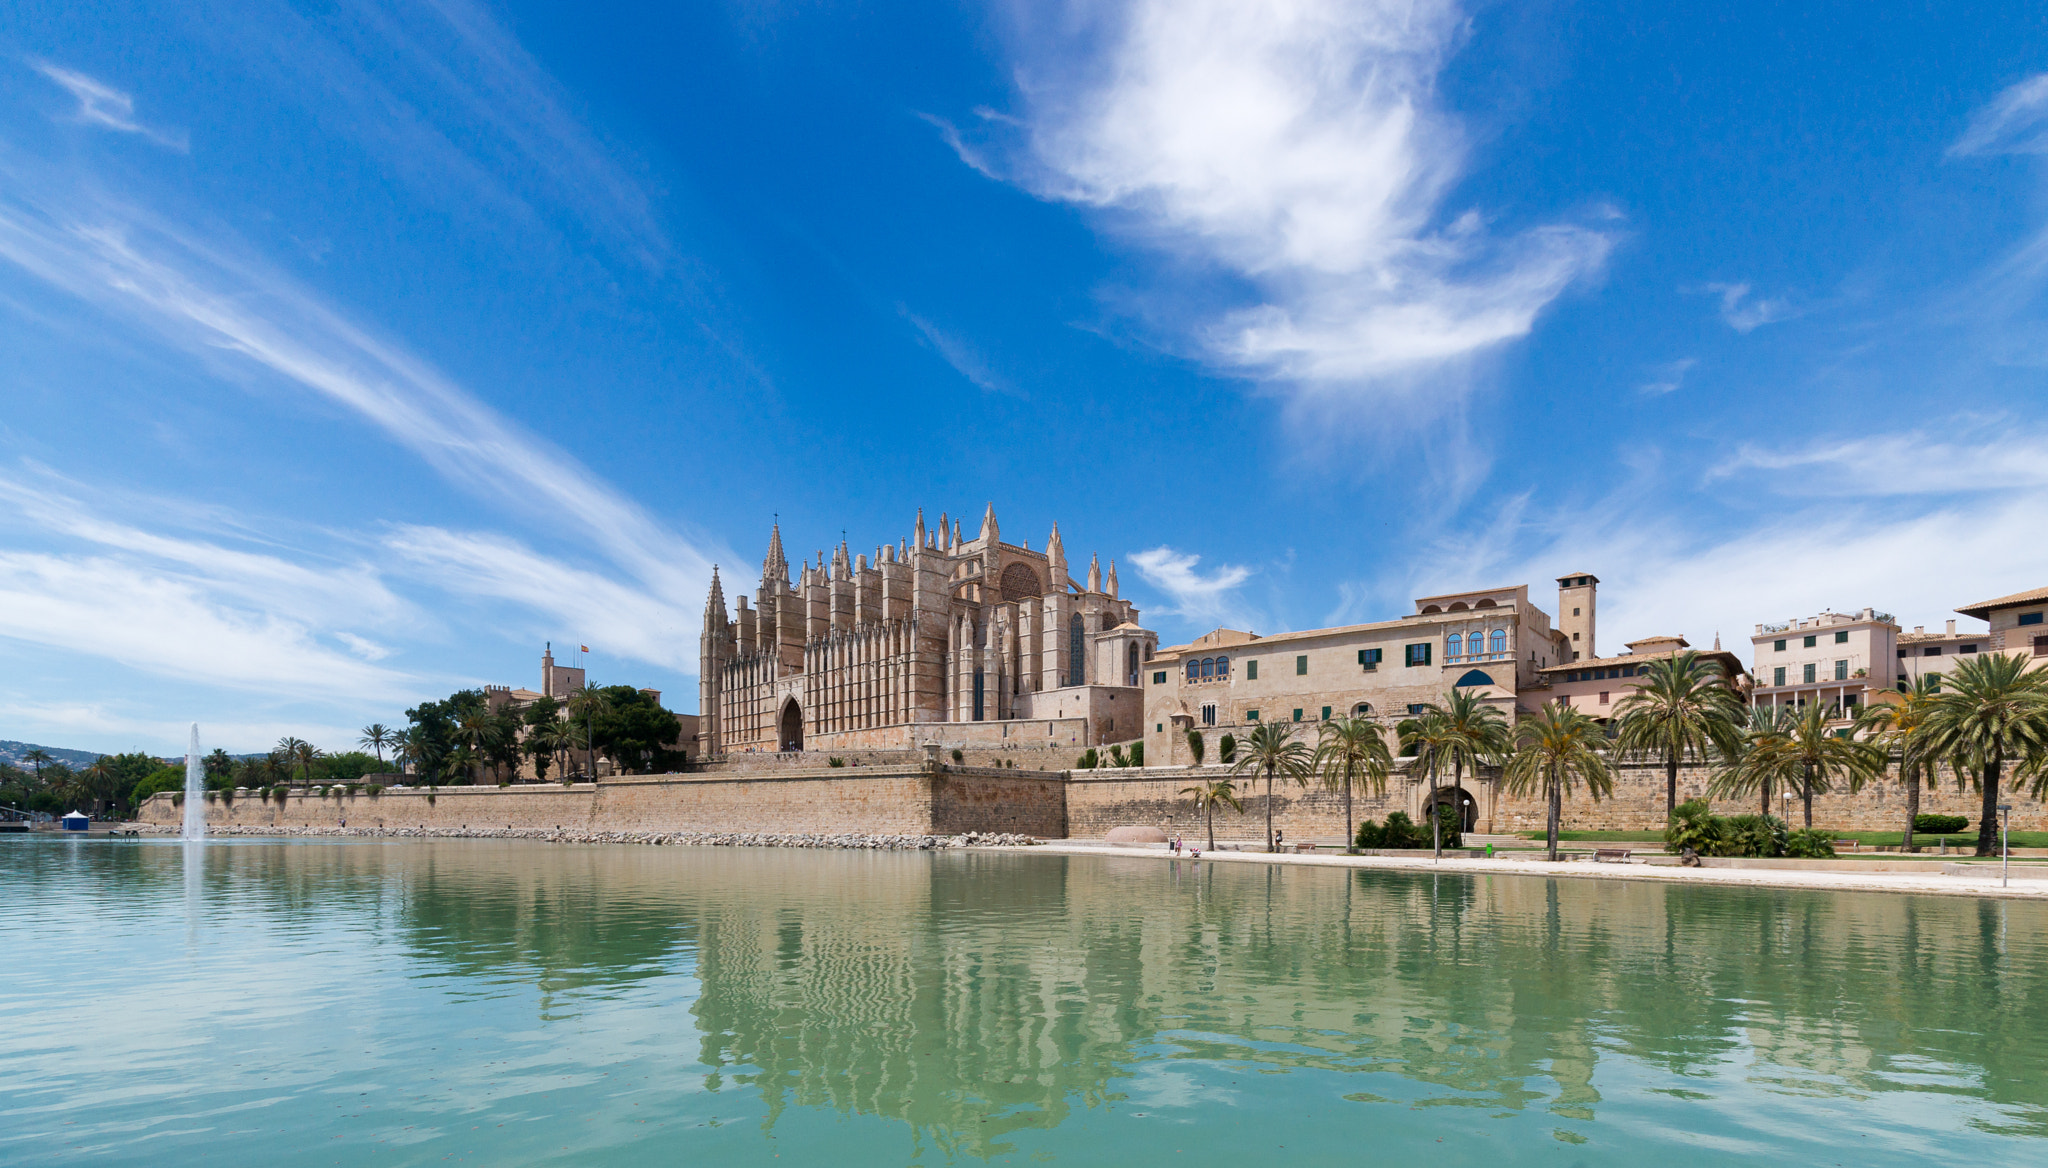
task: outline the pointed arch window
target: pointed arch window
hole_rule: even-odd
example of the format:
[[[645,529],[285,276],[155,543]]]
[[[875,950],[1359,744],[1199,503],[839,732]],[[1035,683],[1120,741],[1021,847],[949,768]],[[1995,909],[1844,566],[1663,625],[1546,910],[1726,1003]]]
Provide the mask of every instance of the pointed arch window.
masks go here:
[[[1084,684],[1085,650],[1085,624],[1081,614],[1075,612],[1069,621],[1069,652],[1070,660],[1068,686],[1079,686]]]

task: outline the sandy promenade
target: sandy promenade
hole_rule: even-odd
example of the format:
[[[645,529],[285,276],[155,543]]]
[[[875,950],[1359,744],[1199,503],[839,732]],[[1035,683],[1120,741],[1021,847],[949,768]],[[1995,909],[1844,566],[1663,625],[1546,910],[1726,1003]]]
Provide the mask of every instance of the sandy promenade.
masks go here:
[[[1901,892],[2048,900],[2048,878],[2014,876],[2009,887],[2001,887],[1996,865],[1986,865],[1987,877],[1941,875],[1940,864],[1931,864],[1928,873],[1813,871],[1808,870],[1668,867],[1633,863],[1551,862],[1514,859],[1449,858],[1433,862],[1425,852],[1416,859],[1332,854],[1268,854],[1256,851],[1205,852],[1198,862],[1182,856],[1179,863],[1272,864],[1486,875],[1547,876],[1602,880],[1647,880],[1671,883],[1826,890]],[[1160,845],[1130,847],[1068,841],[1048,841],[1031,849],[1031,853],[1129,857],[1165,861],[1175,859]]]

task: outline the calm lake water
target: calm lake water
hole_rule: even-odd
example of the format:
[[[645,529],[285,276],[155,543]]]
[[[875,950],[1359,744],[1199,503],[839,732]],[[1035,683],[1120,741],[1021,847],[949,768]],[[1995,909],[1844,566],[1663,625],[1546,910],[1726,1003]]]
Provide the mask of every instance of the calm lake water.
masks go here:
[[[2048,1163],[2048,906],[1951,898],[1670,887],[1662,884],[1369,873],[1030,855],[555,846],[519,841],[178,843],[0,839],[0,1162],[12,1164],[723,1164],[1152,1163],[1171,1157],[1237,1163],[1740,1163],[1764,1157],[1827,1164]]]

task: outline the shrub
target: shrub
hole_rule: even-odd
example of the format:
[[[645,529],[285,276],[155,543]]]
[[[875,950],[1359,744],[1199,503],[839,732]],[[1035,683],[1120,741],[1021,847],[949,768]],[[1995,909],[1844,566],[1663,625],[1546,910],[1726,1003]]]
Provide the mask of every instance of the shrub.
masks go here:
[[[1385,828],[1369,818],[1359,823],[1354,840],[1355,846],[1362,849],[1376,849],[1385,847]]]
[[[1745,814],[1726,819],[1726,842],[1723,855],[1758,858],[1774,858],[1785,854],[1788,835],[1785,823],[1775,817],[1757,814]]]
[[[1206,740],[1199,730],[1191,727],[1185,733],[1185,737],[1190,753],[1193,765],[1200,766],[1204,761],[1206,754]]]
[[[1096,749],[1092,747],[1084,751],[1076,761],[1076,769],[1096,769],[1099,765],[1099,759]]]
[[[385,787],[379,784],[369,784],[366,788],[366,792],[369,797],[374,798],[380,796]]]
[[[1447,849],[1462,846],[1462,816],[1458,808],[1440,803],[1436,808],[1441,846]]]
[[[185,800],[185,795],[183,791],[172,792],[172,804],[177,807],[182,807]]]
[[[219,800],[224,805],[232,803],[235,793],[235,789],[223,789],[218,792]],[[215,792],[208,792],[208,797],[211,798]]]
[[[1678,805],[1670,814],[1664,835],[1665,851],[1680,855],[1687,847],[1700,856],[1721,855],[1727,843],[1728,821],[1712,814],[1707,799],[1694,799]]]
[[[431,806],[435,804],[436,800],[435,788],[429,787],[426,796],[427,803]]]
[[[1798,858],[1832,858],[1835,854],[1831,839],[1821,829],[1803,828],[1788,834],[1785,843],[1785,855]]]
[[[1218,756],[1220,762],[1228,764],[1235,762],[1236,749],[1237,743],[1234,735],[1226,733],[1219,741]]]
[[[355,796],[361,788],[362,785],[358,783],[350,783],[346,785],[346,793],[351,797]]]
[[[1144,745],[1142,741],[1131,743],[1129,754],[1130,765],[1134,767],[1144,767]]]
[[[1394,811],[1389,814],[1384,825],[1380,847],[1392,849],[1418,849],[1430,846],[1429,834],[1411,819],[1404,811]]]
[[[1129,764],[1121,745],[1111,745],[1109,755],[1109,765],[1114,768],[1126,768]]]
[[[1915,816],[1913,826],[1915,832],[1938,835],[1962,833],[1968,828],[1968,819],[1962,816],[1935,814],[1920,814]]]
[[[951,751],[951,758],[954,763],[958,764],[964,762],[964,753],[962,749],[956,748]]]
[[[834,768],[841,768],[845,766],[845,760],[837,756],[830,756],[828,759],[828,766]]]

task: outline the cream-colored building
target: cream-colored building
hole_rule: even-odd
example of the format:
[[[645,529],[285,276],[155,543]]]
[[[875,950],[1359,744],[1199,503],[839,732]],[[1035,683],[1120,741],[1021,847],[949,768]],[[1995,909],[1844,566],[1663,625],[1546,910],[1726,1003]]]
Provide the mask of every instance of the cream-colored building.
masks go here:
[[[2048,620],[2048,588],[2040,588],[1965,606],[1955,610],[1963,615],[1987,622],[1986,647],[1983,651],[2002,652],[2033,658],[2048,658]]]
[[[1070,578],[1057,525],[1042,552],[1002,540],[992,504],[972,540],[942,514],[936,531],[928,531],[920,510],[910,539],[855,556],[843,540],[829,562],[804,563],[792,584],[778,526],[773,530],[752,606],[744,593],[731,613],[714,569],[700,647],[700,752],[709,759],[750,752],[914,747],[930,739],[949,745],[1079,746],[1138,738],[1141,673],[1156,644],[1156,635],[1138,625],[1138,609],[1119,596],[1114,560],[1106,574],[1092,558],[1083,584]]]
[[[1642,638],[1627,644],[1628,653],[1615,656],[1577,659],[1538,671],[1549,689],[1544,700],[1563,703],[1599,719],[1606,719],[1643,680],[1647,666],[1656,661],[1668,659],[1692,648],[1683,636],[1662,635]],[[1737,655],[1721,649],[1718,636],[1712,649],[1700,653],[1704,659],[1720,667],[1723,675],[1738,694],[1747,693],[1749,678]]]
[[[1981,630],[1957,631],[1957,621],[1947,620],[1945,630],[1929,633],[1924,626],[1917,626],[1910,632],[1901,632],[1897,638],[1896,685],[1903,689],[1911,686],[1921,676],[1931,676],[1938,685],[1940,676],[1953,668],[1957,657],[1965,657],[1987,651],[1990,643],[1988,632]]]
[[[1830,705],[1842,720],[1852,719],[1877,691],[1894,689],[1898,675],[1899,628],[1893,615],[1867,607],[1852,615],[1826,611],[1813,617],[1757,625],[1753,639],[1751,704],[1801,708],[1816,700]]]

